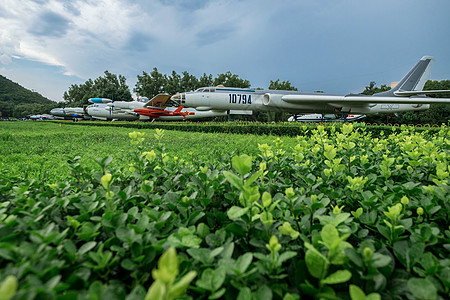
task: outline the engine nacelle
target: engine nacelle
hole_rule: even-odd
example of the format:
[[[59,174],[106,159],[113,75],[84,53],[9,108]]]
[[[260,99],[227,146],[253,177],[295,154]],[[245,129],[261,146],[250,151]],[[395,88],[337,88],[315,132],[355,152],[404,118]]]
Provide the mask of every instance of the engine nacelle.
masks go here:
[[[262,101],[263,105],[271,107],[280,107],[285,106],[282,97],[284,95],[278,94],[267,93],[263,95],[263,97]]]
[[[92,98],[88,99],[89,102],[94,103],[111,103],[112,101],[111,99],[105,98]]]

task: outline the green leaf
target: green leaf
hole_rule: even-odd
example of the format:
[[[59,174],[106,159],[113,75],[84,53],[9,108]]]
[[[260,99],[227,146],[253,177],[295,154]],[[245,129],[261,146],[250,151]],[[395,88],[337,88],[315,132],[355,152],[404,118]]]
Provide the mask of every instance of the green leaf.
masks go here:
[[[349,288],[349,289],[351,300],[366,300],[366,296],[363,290],[358,287],[358,286],[351,284]]]
[[[410,278],[407,283],[408,288],[414,296],[418,299],[423,299],[432,300],[437,299],[437,290],[433,283],[432,283],[426,279],[420,278]]]
[[[1,283],[0,288],[0,299],[3,300],[8,300],[12,298],[17,290],[18,286],[18,282],[16,277],[11,275],[10,275]]]
[[[241,274],[243,274],[247,269],[250,264],[251,264],[253,257],[252,253],[245,253],[245,254],[240,256],[237,260],[236,262],[236,266],[240,273]]]
[[[346,270],[339,270],[325,278],[326,279],[321,280],[321,284],[338,284],[346,282],[350,279],[352,275],[350,271]]]
[[[262,196],[262,202],[264,207],[268,207],[272,202],[272,198],[270,193],[266,192],[264,192]]]
[[[191,281],[196,277],[197,273],[195,271],[191,271],[188,273],[180,279],[177,283],[173,284],[169,290],[169,299],[177,298],[178,297],[182,295],[188,287]]]
[[[330,224],[326,224],[322,229],[321,234],[322,240],[326,246],[330,249],[333,248],[333,244],[334,244],[339,241],[339,234],[337,230],[334,226]]]
[[[235,206],[232,206],[227,212],[227,216],[232,220],[239,218],[247,213],[249,209],[249,207],[244,208]]]
[[[250,171],[252,167],[252,157],[245,154],[244,154],[240,156],[236,156],[232,158],[232,165],[235,170],[240,174],[243,176],[250,172]]]
[[[237,299],[238,300],[251,300],[252,298],[252,296],[250,288],[246,287],[244,287],[239,289],[239,293]]]
[[[240,190],[243,190],[244,186],[243,180],[233,173],[229,171],[223,171],[223,173],[227,181],[234,186]]]
[[[165,252],[161,256],[158,261],[158,270],[153,270],[153,276],[155,280],[160,281],[165,284],[172,283],[178,275],[178,261],[177,254],[175,248],[171,247]]]
[[[154,281],[152,285],[151,285],[145,298],[145,300],[165,300],[166,290],[165,284],[158,280],[157,280],[155,281]],[[100,299],[102,298],[97,298]]]
[[[310,244],[305,242],[305,247],[309,248],[306,252],[305,257],[305,262],[307,266],[309,273],[314,277],[320,279],[324,278],[328,271],[329,263],[326,257],[324,256],[311,245]]]
[[[220,268],[215,270],[211,269],[207,269],[202,273],[201,277],[196,283],[197,286],[206,290],[208,290],[212,292],[217,291],[222,285],[225,280],[226,274],[224,268]]]
[[[80,255],[83,255],[88,252],[96,246],[97,242],[93,241],[89,242],[88,242],[82,245],[78,251],[79,256]]]

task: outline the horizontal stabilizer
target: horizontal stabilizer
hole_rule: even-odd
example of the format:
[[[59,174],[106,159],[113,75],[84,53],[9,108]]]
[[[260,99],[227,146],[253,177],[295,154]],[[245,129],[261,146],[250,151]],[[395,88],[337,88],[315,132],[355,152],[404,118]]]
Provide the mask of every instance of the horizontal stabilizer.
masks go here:
[[[449,93],[450,95],[450,90],[430,90],[426,91],[395,91],[394,94],[395,96],[399,96],[406,97],[416,95],[427,95],[440,94]]]

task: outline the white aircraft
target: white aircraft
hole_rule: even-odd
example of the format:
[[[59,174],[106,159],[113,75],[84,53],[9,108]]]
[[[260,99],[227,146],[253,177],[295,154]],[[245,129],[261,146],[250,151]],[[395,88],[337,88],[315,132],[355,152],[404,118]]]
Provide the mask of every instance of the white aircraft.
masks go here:
[[[220,116],[226,116],[228,112],[202,111],[198,111],[192,108],[178,108],[179,111],[175,112],[178,107],[165,107],[165,106],[172,95],[160,94],[149,100],[145,97],[141,97],[139,101],[132,101],[128,102],[124,101],[116,101],[106,98],[90,98],[89,100],[92,104],[87,107],[87,112],[93,119],[108,120],[120,119],[129,120],[147,120],[152,119],[169,120],[178,120],[202,118],[206,118]],[[237,112],[233,112],[233,114],[244,114],[248,113],[239,111]]]
[[[108,120],[118,119],[131,120],[137,120],[141,118],[138,113],[134,112],[134,109],[143,108],[151,103],[146,97],[142,97],[137,101],[113,101],[112,99],[104,98],[91,98],[87,100],[93,104],[87,106],[86,111],[93,119]],[[151,100],[153,100],[158,96],[158,100],[161,98],[167,98],[166,101],[171,97],[169,96],[159,95]]]
[[[291,116],[288,120],[288,122],[291,122],[295,121],[300,122],[334,122],[345,121],[350,122],[360,120],[366,117],[365,115],[354,115],[350,114],[342,116],[343,115],[331,114],[307,114],[305,115],[297,115]]]
[[[50,114],[54,116],[56,120],[57,119],[71,119],[75,117],[83,118],[87,115],[83,108],[79,107],[64,107],[62,108],[55,108],[50,111]]]
[[[258,90],[249,88],[211,87],[200,88],[195,91],[175,94],[171,99],[180,105],[188,107],[193,107],[200,111],[208,110],[225,111],[233,109],[259,111],[271,111],[288,112],[293,114],[314,113],[369,114],[383,112],[419,111],[428,109],[431,103],[450,104],[450,99],[440,98],[430,98],[424,95],[429,94],[449,93],[449,90],[422,91],[429,76],[434,57],[424,56],[398,84],[391,90],[373,95],[355,94],[342,95],[318,93],[306,93],[293,91],[271,90]]]

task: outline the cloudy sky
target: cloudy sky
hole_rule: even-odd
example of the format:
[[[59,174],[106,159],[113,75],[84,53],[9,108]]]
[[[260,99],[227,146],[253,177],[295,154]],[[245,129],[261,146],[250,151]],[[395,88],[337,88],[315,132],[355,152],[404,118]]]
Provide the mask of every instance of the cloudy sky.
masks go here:
[[[102,76],[105,70],[125,76],[131,91],[143,71],[149,72],[156,66],[161,73],[169,74],[174,70],[179,73],[186,71],[198,77],[205,73],[215,75],[229,71],[251,81],[252,87],[267,88],[271,80],[288,80],[302,92],[320,90],[331,93],[361,92],[372,80],[379,85],[397,81],[424,55],[431,55],[437,58],[430,77],[437,80],[450,79],[449,0],[278,0],[25,0],[0,0],[0,74],[55,101],[62,101],[63,93],[73,84],[84,83],[87,79]]]

